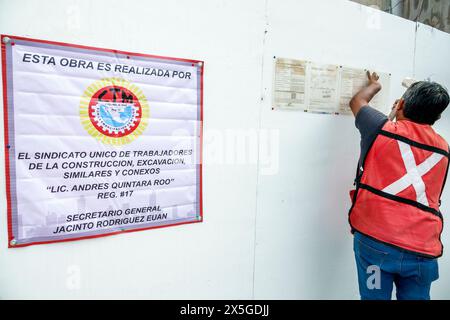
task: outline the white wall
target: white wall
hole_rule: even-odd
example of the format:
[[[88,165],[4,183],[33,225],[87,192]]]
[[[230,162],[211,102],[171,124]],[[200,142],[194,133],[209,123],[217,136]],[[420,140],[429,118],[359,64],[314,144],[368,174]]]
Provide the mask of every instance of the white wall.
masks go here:
[[[7,249],[5,201],[0,221],[0,296],[5,298],[248,298],[252,295],[256,169],[255,165],[213,165],[204,167],[204,223],[76,242],[29,247],[16,250]],[[238,128],[256,127],[261,73],[262,34],[264,11],[258,0],[241,2],[193,1],[54,1],[0,1],[0,32],[10,34],[169,56],[195,58],[205,61],[205,131]],[[66,284],[78,269],[81,273],[81,289],[71,291]],[[5,195],[3,174],[0,193]],[[206,138],[204,144],[213,145]]]
[[[450,91],[450,69],[448,64],[450,55],[450,34],[440,31],[419,23],[417,31],[417,43],[414,74],[418,79],[429,79],[444,84]],[[444,245],[444,254],[440,260],[440,279],[435,284],[432,291],[432,297],[443,299],[450,299],[450,263],[450,230],[449,226],[450,218],[450,182],[449,181],[443,194],[441,211],[443,212],[444,219],[447,217],[442,236],[442,240]],[[450,142],[450,112],[448,109],[441,119],[437,122],[435,129]]]
[[[430,77],[450,87],[450,70],[445,67],[450,51],[450,35],[420,25],[417,31],[414,23],[345,0],[221,1],[217,0],[167,1],[87,1],[14,1],[0,0],[0,33],[170,56],[205,60],[204,223],[80,241],[7,250],[6,219],[6,202],[3,195],[0,223],[0,298],[203,298],[208,299],[293,298],[358,299],[356,274],[347,219],[349,200],[347,191],[351,187],[358,153],[358,135],[351,116],[330,116],[271,110],[271,91],[273,56],[308,59],[320,62],[374,68],[392,72],[391,100],[403,93],[400,82],[404,76]],[[446,254],[441,260],[441,278],[433,290],[433,298],[450,298],[450,259]],[[266,133],[277,142],[269,144],[278,162],[278,171],[269,175],[262,154],[267,143]],[[249,147],[245,163],[233,158],[238,147],[233,145],[236,132],[245,133]],[[437,127],[450,140],[450,116],[446,116]],[[260,166],[256,163],[258,149],[251,143],[261,128]],[[444,192],[444,212],[450,212],[450,189]],[[444,245],[450,248],[450,230],[444,230]],[[0,194],[5,194],[2,174]],[[78,272],[81,286],[75,286]],[[4,172],[2,155],[0,172]]]
[[[348,191],[352,186],[356,162],[359,155],[359,136],[352,116],[319,115],[296,112],[271,110],[271,87],[273,76],[273,56],[307,59],[325,63],[336,63],[364,68],[372,68],[392,73],[390,93],[392,102],[404,92],[400,81],[406,76],[414,76],[418,79],[430,78],[443,84],[450,88],[450,70],[447,66],[450,53],[450,35],[420,24],[416,32],[416,23],[366,7],[343,1],[330,9],[331,1],[303,1],[305,10],[296,0],[283,1],[283,6],[271,0],[268,7],[268,31],[264,49],[264,80],[261,128],[280,129],[280,169],[277,175],[259,177],[256,228],[256,263],[255,298],[318,299],[357,298],[356,269],[353,261],[352,242],[347,221],[347,214],[350,203]],[[450,298],[450,259],[446,253],[440,260],[440,280],[433,285],[432,298]],[[439,132],[450,140],[450,115],[445,114],[436,127]],[[450,189],[445,189],[443,196],[443,213],[450,212]],[[450,245],[450,231],[446,227],[442,239],[446,248]],[[298,10],[285,10],[289,7]]]

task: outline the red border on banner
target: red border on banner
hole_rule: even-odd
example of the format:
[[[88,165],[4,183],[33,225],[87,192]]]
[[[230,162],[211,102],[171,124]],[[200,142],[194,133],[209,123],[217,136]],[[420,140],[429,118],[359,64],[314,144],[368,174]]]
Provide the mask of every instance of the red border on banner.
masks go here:
[[[8,241],[8,247],[13,248],[24,247],[28,246],[61,242],[66,242],[104,237],[113,235],[168,227],[203,222],[203,203],[202,180],[203,138],[203,87],[204,61],[155,55],[146,54],[110,49],[52,41],[1,34],[2,73],[4,122],[5,164],[7,211]],[[196,64],[201,63],[200,74],[200,150],[199,177],[200,175],[199,188],[199,219],[197,220],[141,228],[131,229],[109,232],[102,234],[91,235],[72,238],[42,241],[11,245],[11,242],[14,238],[12,227],[12,214],[11,191],[9,152],[9,134],[7,85],[6,60],[6,44],[2,41],[5,37],[10,38],[14,46],[13,40],[20,40],[36,42],[82,49],[91,50],[134,56],[185,62]]]
[[[8,239],[8,248],[13,238],[12,225],[12,212],[11,201],[10,178],[9,147],[8,149],[9,144],[8,117],[8,110],[7,87],[6,58],[6,46],[2,39],[7,36],[2,35],[1,38],[2,69],[3,101],[4,133],[4,145],[5,167],[6,194],[7,206],[7,217]]]

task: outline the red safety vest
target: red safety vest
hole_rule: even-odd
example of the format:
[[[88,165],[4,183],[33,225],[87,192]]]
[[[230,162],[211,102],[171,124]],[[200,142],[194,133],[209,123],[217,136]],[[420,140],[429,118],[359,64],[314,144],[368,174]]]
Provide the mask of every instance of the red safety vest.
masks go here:
[[[439,209],[440,199],[447,175],[449,164],[449,147],[445,140],[429,126],[404,120],[393,123],[389,121],[382,127],[365,157],[361,161],[355,182],[356,190],[351,190],[352,206],[349,213],[349,221],[353,231],[357,231],[382,242],[428,257],[438,257],[442,255],[443,248],[440,238],[443,227],[443,218]]]

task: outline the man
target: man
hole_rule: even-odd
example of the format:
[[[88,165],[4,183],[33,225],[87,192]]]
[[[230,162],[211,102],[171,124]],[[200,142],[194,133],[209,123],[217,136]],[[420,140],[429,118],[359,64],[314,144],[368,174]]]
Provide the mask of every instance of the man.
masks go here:
[[[443,226],[442,216],[439,210],[440,199],[447,175],[449,163],[449,147],[446,141],[433,130],[432,126],[449,104],[449,93],[438,83],[421,81],[410,86],[401,99],[397,100],[391,113],[391,119],[369,106],[370,101],[381,89],[377,74],[368,72],[368,85],[357,93],[349,103],[355,118],[355,123],[361,134],[361,154],[355,181],[356,189],[350,192],[352,199],[352,206],[349,213],[349,220],[354,236],[354,248],[361,299],[391,299],[392,291],[395,283],[397,299],[401,300],[410,299],[430,299],[431,283],[438,279],[438,267],[437,258],[441,256],[443,248],[440,239]]]

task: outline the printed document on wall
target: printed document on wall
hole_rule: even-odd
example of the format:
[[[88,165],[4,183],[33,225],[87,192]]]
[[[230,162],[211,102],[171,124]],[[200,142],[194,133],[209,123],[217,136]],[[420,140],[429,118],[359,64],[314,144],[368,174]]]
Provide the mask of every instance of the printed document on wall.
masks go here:
[[[306,61],[287,59],[277,59],[275,66],[276,72],[275,70],[274,96],[275,102],[278,106],[282,106],[290,108],[305,108],[306,106],[305,102],[306,98],[305,94],[306,88]]]
[[[301,110],[306,112],[336,114],[352,114],[348,104],[353,96],[368,83],[367,70],[363,69],[332,64],[324,64],[303,60],[276,58],[275,63],[273,98],[273,109]],[[390,74],[373,70],[380,75],[379,81],[383,88],[374,98],[369,105],[386,114],[389,113],[392,103],[389,99],[390,78]]]

